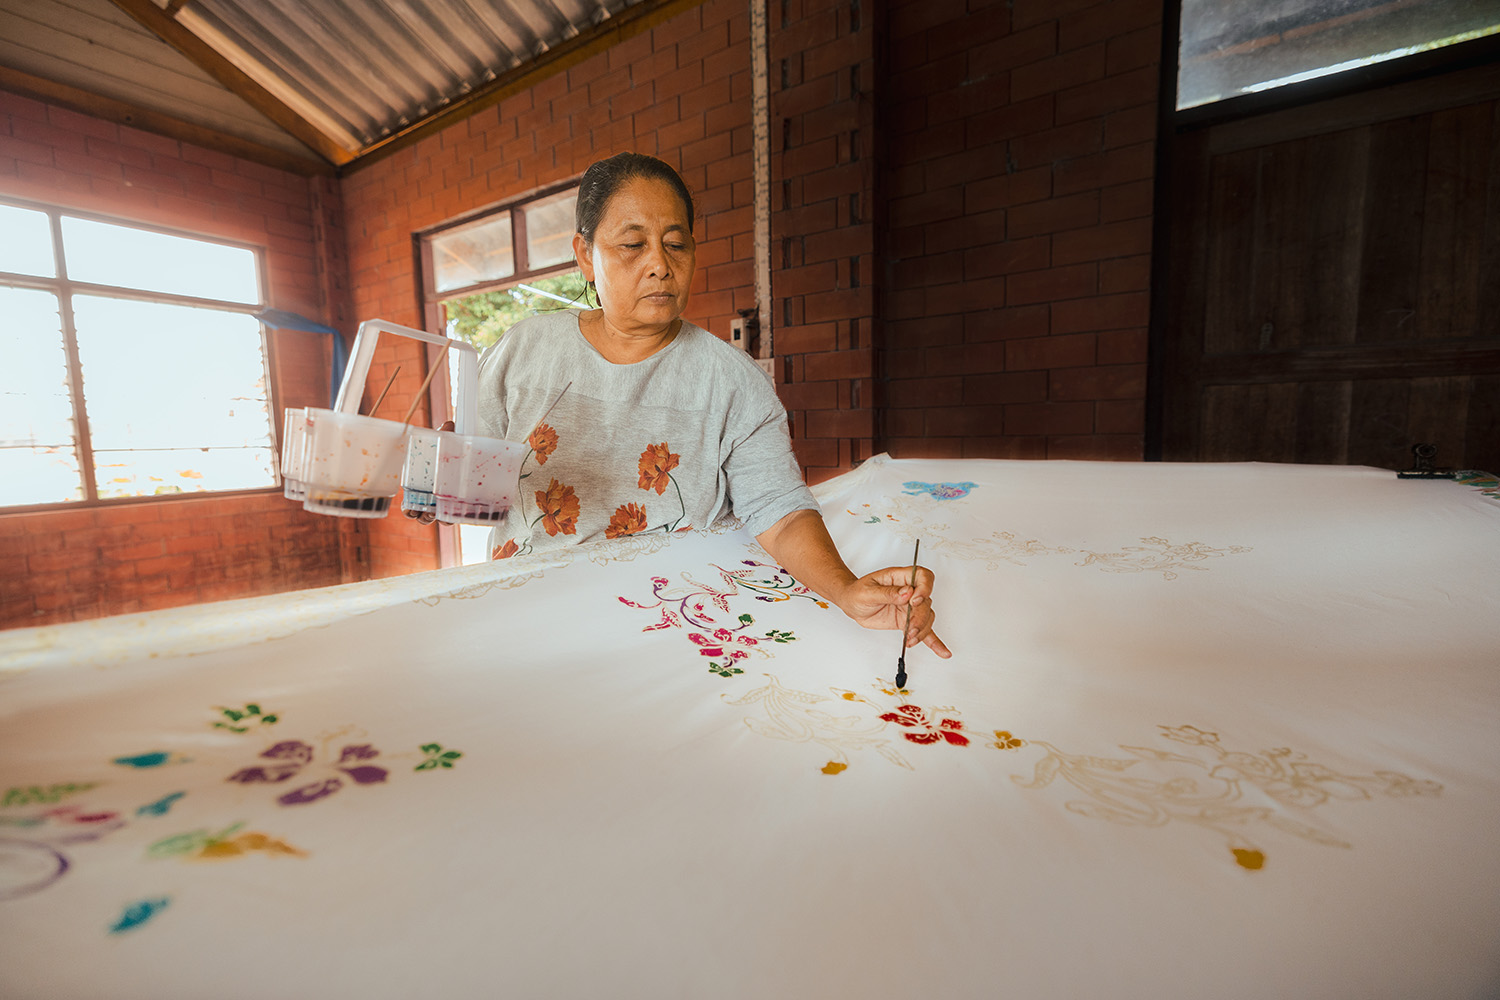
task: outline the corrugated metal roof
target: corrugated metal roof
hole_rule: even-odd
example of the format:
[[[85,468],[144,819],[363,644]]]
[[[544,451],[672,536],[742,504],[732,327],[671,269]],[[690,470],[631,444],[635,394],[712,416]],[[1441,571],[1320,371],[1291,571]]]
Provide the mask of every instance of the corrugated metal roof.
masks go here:
[[[314,149],[326,160],[340,164],[449,107],[507,72],[521,70],[539,56],[633,6],[650,0],[0,0],[0,67],[20,72],[0,76],[0,84],[32,89],[43,97],[52,82],[283,151]]]
[[[317,4],[289,0],[198,0],[179,11],[177,20],[343,145],[360,149],[442,108],[451,101],[627,7],[632,0],[321,0]]]

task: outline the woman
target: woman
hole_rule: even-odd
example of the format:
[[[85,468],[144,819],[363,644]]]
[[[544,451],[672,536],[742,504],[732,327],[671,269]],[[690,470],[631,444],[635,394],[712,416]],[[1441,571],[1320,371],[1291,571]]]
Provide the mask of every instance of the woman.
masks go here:
[[[683,319],[695,266],[692,200],[673,168],[652,157],[626,152],[590,166],[579,187],[573,252],[600,308],[580,313],[570,310],[528,318],[515,326],[480,360],[479,433],[500,438],[526,435],[532,449],[521,467],[521,500],[493,537],[497,559],[596,538],[703,528],[731,509],[782,567],[866,628],[901,629],[911,608],[906,645],[924,642],[941,657],[951,655],[933,630],[932,573],[920,568],[913,589],[910,567],[891,567],[858,577],[845,566],[802,479],[790,446],[784,410],[764,374],[747,355]]]

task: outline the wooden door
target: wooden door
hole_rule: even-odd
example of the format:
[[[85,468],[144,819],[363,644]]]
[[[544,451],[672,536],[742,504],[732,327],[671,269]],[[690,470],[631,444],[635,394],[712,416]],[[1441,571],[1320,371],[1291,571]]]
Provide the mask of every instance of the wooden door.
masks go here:
[[[1170,460],[1298,462],[1408,468],[1414,443],[1436,444],[1438,466],[1500,471],[1500,68],[1484,68],[1178,135],[1173,140],[1168,290],[1161,348],[1161,455]]]

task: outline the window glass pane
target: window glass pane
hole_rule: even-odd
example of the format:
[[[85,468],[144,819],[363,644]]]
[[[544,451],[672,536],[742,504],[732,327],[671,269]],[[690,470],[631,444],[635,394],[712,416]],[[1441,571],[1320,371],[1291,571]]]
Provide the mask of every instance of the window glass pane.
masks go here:
[[[197,308],[88,296],[75,296],[74,313],[99,496],[104,497],[259,488],[276,484],[272,466],[272,429],[260,325],[252,316]]]
[[[251,250],[66,216],[62,218],[64,257],[69,277],[75,280],[250,304],[260,302],[255,255]]]
[[[1260,3],[1224,3],[1220,0],[1183,0],[1180,41],[1180,63],[1177,108],[1182,109],[1296,82],[1500,32],[1500,4],[1470,0],[1425,0],[1419,3],[1393,3],[1388,0],[1270,0]]]
[[[575,232],[575,210],[577,195],[576,189],[534,202],[525,208],[528,270],[534,271],[573,261],[572,238]]]
[[[480,223],[444,233],[431,240],[436,289],[440,292],[507,277],[515,273],[511,218],[508,212]]]
[[[65,353],[57,297],[49,291],[0,287],[0,354],[4,359],[0,390],[0,506],[48,503],[82,499],[84,495],[76,450]]]
[[[51,277],[55,277],[55,265],[49,221],[45,213],[7,205],[0,206],[0,270],[23,274]]]

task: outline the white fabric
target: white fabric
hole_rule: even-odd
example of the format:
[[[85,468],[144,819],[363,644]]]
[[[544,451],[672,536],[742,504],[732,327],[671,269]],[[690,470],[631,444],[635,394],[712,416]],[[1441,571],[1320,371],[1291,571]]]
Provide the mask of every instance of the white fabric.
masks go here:
[[[817,490],[833,535],[856,571],[907,563],[918,536],[952,661],[910,651],[908,695],[892,691],[896,635],[863,631],[788,582],[741,528],[590,543],[559,553],[324,591],[0,634],[0,997],[1112,997],[1486,997],[1500,993],[1500,725],[1500,500],[1471,484],[1405,481],[1375,469],[1284,466],[892,461],[881,458]]]

